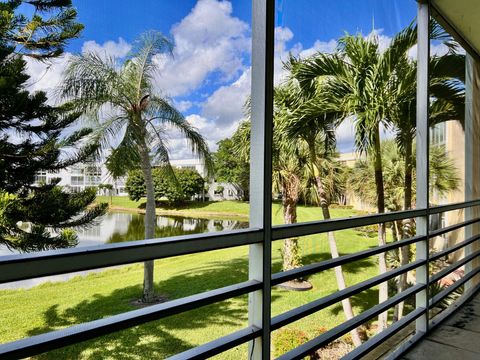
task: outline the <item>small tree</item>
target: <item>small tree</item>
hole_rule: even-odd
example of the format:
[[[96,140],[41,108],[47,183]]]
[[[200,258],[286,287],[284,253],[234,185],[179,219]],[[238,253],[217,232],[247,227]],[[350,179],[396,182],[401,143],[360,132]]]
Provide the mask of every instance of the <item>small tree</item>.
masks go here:
[[[184,199],[188,200],[197,195],[201,194],[204,188],[205,181],[196,170],[188,169],[175,169],[174,172],[177,180],[183,193]]]
[[[230,183],[242,190],[243,198],[244,200],[248,200],[249,194],[249,177],[250,171],[249,166],[249,162],[243,158],[239,157],[235,155],[235,148],[234,144],[239,141],[234,134],[231,138],[227,138],[217,142],[218,148],[217,152],[213,154],[213,158],[215,171],[215,178],[220,182]]]
[[[70,228],[86,224],[105,212],[107,204],[91,205],[95,199],[95,192],[88,189],[78,194],[72,194],[57,186],[58,182],[34,185],[37,172],[55,172],[88,158],[98,149],[96,145],[90,146],[86,140],[93,130],[85,128],[75,131],[74,126],[80,115],[68,104],[53,106],[48,104],[46,93],[42,92],[32,93],[26,90],[29,78],[25,71],[26,67],[25,57],[46,61],[62,54],[64,45],[71,39],[79,36],[83,26],[76,22],[76,13],[69,0],[47,1],[0,1],[0,198],[0,244],[21,251],[33,251],[72,246],[76,245],[76,237]],[[24,7],[33,6],[35,15],[31,18],[19,13]],[[27,230],[18,226],[19,222],[31,224]],[[70,136],[62,136],[68,132]]]
[[[157,201],[165,197],[170,204],[179,203],[188,199],[202,192],[204,188],[204,180],[195,170],[185,169],[174,169],[175,179],[169,176],[160,168],[155,168],[152,173],[155,197]],[[140,170],[134,170],[129,172],[126,184],[126,188],[130,199],[137,201],[144,197],[146,192],[144,176]]]

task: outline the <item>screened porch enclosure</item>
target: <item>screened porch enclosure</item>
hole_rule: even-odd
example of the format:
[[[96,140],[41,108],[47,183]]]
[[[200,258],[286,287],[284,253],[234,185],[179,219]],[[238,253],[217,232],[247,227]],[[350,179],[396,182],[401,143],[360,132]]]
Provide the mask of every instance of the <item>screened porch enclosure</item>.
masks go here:
[[[355,307],[353,316],[292,348],[277,357],[281,359],[304,359],[388,311],[392,314],[397,305],[408,302],[409,307],[401,317],[393,320],[389,315],[386,328],[363,338],[361,344],[342,355],[343,359],[399,358],[419,343],[464,303],[477,294],[480,288],[480,128],[480,26],[473,15],[480,13],[480,6],[474,1],[410,1],[415,8],[416,42],[409,61],[415,62],[415,83],[412,99],[415,124],[411,126],[412,131],[413,195],[409,206],[404,209],[389,208],[360,213],[353,216],[277,225],[272,225],[275,142],[275,95],[279,65],[278,48],[279,27],[288,25],[289,18],[286,4],[296,6],[290,1],[252,0],[251,27],[251,65],[250,208],[248,229],[189,235],[0,257],[0,284],[41,277],[182,256],[238,247],[248,247],[248,278],[241,282],[20,339],[0,345],[0,359],[13,359],[34,356],[131,328],[243,296],[249,296],[244,313],[246,324],[239,330],[172,355],[170,359],[200,359],[214,357],[221,359],[225,352],[240,346],[248,348],[243,354],[253,360],[274,358],[272,334],[277,331],[364,292],[375,289],[376,303],[369,307]],[[346,231],[371,227],[383,229],[388,224],[409,223],[415,223],[414,232],[392,240],[390,227],[386,232],[387,241],[334,257],[318,259],[314,257],[294,269],[279,271],[272,259],[273,247],[286,239],[302,239],[315,234],[350,236]],[[379,256],[386,257],[403,249],[413,254],[411,259],[329,294],[319,292],[318,298],[284,310],[272,310],[272,289],[287,282],[330,271],[340,267],[355,266],[363,261],[372,261],[376,267]],[[432,28],[434,21],[459,44],[455,54],[465,56],[464,91],[464,118],[450,118],[446,121],[437,121],[435,104],[438,97],[438,83],[432,80],[442,64],[439,58],[454,50],[441,47],[441,39],[432,37]],[[453,192],[436,191],[436,169],[432,164],[432,148],[441,148],[453,157],[453,161],[459,172],[456,177],[457,186]],[[377,287],[400,278],[403,273],[410,284],[402,290],[387,294],[385,301],[378,302]],[[352,11],[352,2],[342,1],[344,11]],[[438,289],[453,274],[460,274],[455,280]],[[447,303],[453,293],[460,294]],[[457,358],[453,351],[449,358]]]

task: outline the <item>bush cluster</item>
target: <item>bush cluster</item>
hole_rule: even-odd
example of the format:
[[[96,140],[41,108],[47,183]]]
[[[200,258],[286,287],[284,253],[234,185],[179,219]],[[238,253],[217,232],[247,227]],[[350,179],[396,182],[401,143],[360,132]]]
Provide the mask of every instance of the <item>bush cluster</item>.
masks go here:
[[[155,168],[153,171],[153,180],[156,200],[166,199],[170,203],[180,203],[191,198],[196,195],[201,194],[204,189],[204,179],[199,175],[197,171],[189,169],[174,169],[172,174],[160,168]],[[131,200],[137,201],[146,196],[145,180],[141,170],[134,170],[129,172],[126,184],[126,190]]]

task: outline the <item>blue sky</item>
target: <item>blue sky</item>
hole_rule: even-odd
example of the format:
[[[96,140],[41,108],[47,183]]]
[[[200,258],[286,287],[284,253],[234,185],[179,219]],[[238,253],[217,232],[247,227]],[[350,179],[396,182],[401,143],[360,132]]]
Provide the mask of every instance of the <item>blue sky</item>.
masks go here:
[[[69,54],[90,51],[104,52],[121,60],[128,52],[131,44],[142,32],[152,29],[159,30],[175,42],[174,59],[158,56],[158,64],[161,74],[158,79],[158,90],[170,97],[187,118],[208,140],[213,151],[217,141],[232,134],[236,126],[243,116],[242,107],[250,90],[251,18],[251,2],[247,0],[222,1],[208,0],[73,0],[85,29],[81,38],[74,41],[68,46],[66,57],[47,67],[39,64],[31,64],[34,89],[53,88],[61,78],[61,71]],[[347,32],[368,34],[375,30],[381,44],[386,45],[391,37],[414,19],[416,12],[416,1],[410,0],[277,0],[276,29],[276,81],[280,81],[282,75],[281,62],[290,52],[303,56],[311,55],[316,51],[334,51],[336,40]],[[173,158],[184,158],[190,156],[181,137],[173,132],[169,143]],[[339,130],[339,148],[343,151],[352,150],[351,128],[345,127]]]

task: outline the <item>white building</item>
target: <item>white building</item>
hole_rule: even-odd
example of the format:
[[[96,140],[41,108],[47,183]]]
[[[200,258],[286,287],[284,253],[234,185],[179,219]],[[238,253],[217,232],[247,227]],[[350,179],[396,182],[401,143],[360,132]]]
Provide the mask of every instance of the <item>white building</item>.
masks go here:
[[[55,179],[60,179],[59,185],[64,187],[73,192],[78,192],[90,187],[97,187],[102,184],[109,184],[113,186],[113,195],[126,196],[128,195],[125,190],[125,183],[126,177],[114,179],[103,163],[97,162],[89,162],[87,163],[80,163],[61,170],[57,172],[47,171],[42,171],[37,173],[34,184],[38,185],[42,183],[50,184]],[[105,195],[109,195],[108,190],[99,190],[99,193]]]
[[[103,184],[109,184],[113,186],[113,195],[120,196],[128,196],[125,187],[126,177],[122,177],[114,179],[107,169],[104,163],[98,162],[90,162],[86,163],[80,163],[57,172],[51,172],[43,171],[36,174],[35,181],[36,186],[42,183],[50,184],[54,179],[60,179],[59,185],[69,189],[70,191],[75,192],[81,191],[89,187],[97,187]],[[241,200],[243,196],[243,190],[233,184],[216,182],[214,178],[208,181],[208,173],[205,165],[203,161],[199,159],[184,159],[180,160],[170,160],[172,167],[180,169],[187,169],[196,170],[203,178],[207,180],[208,188],[204,195],[206,200],[220,201],[223,200]],[[109,195],[109,191],[105,189],[99,189],[99,195]]]

